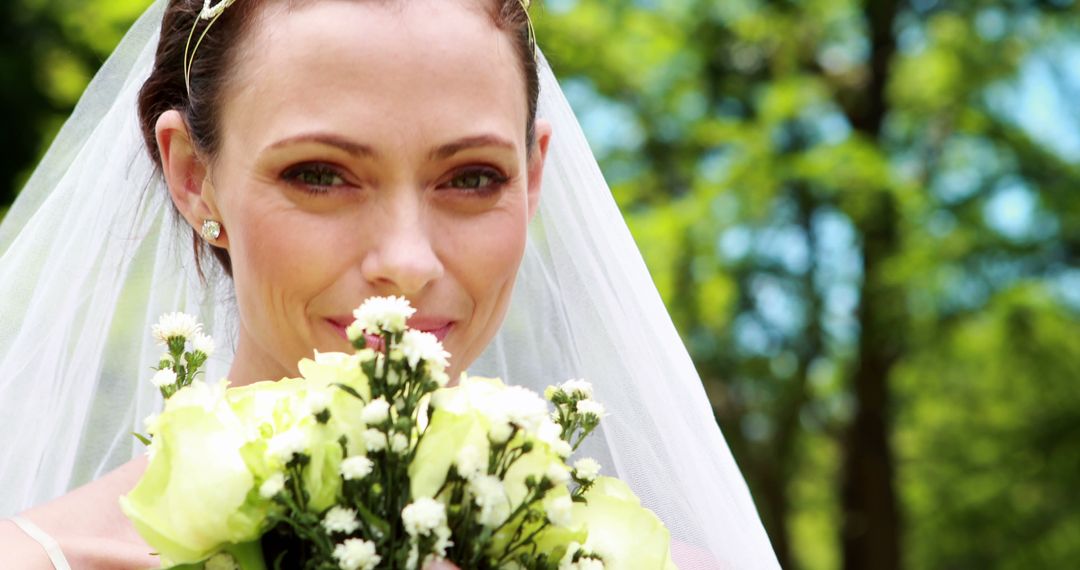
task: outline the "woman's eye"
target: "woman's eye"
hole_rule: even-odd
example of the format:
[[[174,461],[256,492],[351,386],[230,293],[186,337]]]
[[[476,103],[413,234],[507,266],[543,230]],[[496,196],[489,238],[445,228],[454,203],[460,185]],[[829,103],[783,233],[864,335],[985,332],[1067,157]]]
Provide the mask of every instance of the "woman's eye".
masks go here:
[[[294,183],[314,189],[321,189],[321,191],[346,184],[344,179],[338,171],[330,166],[318,164],[308,164],[295,167],[288,170],[283,174],[283,178]]]
[[[491,169],[474,169],[460,172],[450,179],[446,186],[456,190],[477,191],[492,190],[508,182],[508,178],[496,171]]]

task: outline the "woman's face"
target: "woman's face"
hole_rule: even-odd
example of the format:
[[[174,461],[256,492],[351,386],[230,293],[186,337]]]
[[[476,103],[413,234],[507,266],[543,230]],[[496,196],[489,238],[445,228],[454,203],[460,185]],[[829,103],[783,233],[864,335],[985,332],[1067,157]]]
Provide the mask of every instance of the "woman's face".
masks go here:
[[[348,350],[344,329],[352,320],[351,311],[370,295],[404,295],[419,310],[409,325],[438,335],[452,356],[452,377],[469,365],[493,337],[503,318],[526,241],[526,227],[536,208],[549,127],[538,123],[538,148],[527,157],[525,83],[509,36],[495,27],[481,2],[425,0],[395,3],[335,1],[309,2],[297,8],[268,7],[246,43],[222,112],[222,144],[202,196],[219,215],[226,232],[218,243],[230,251],[241,325],[232,380],[244,382],[296,374],[296,361],[318,351]]]

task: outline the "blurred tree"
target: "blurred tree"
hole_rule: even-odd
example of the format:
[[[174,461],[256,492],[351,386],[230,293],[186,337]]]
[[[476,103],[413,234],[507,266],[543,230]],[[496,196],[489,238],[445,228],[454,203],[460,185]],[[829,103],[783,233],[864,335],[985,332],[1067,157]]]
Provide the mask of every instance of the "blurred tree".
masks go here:
[[[150,0],[8,0],[0,4],[0,78],[0,105],[9,111],[0,135],[0,205],[10,204],[32,167],[74,106],[93,73],[100,66],[135,18],[150,4]]]
[[[1077,363],[1075,352],[1046,332],[1075,324],[1080,305],[1064,283],[1076,284],[1077,216],[1078,152],[1038,131],[1065,122],[1080,133],[1080,120],[1064,105],[1032,123],[1031,92],[1066,92],[1077,71],[1078,11],[1074,2],[878,0],[602,2],[551,1],[538,19],[546,52],[569,91],[672,313],[685,335],[733,451],[745,470],[783,566],[864,568],[1010,566],[989,552],[1037,566],[1064,564],[1080,552],[1077,518],[1040,495],[1023,505],[1036,536],[1054,529],[1053,546],[1033,546],[1018,526],[997,521],[1013,504],[989,493],[1020,483],[1056,499],[1071,496],[1066,460],[986,474],[997,486],[959,504],[950,491],[964,485],[971,440],[993,449],[981,461],[1005,460],[1014,444],[1033,445],[1041,437],[1062,446],[1080,414],[1077,402],[1043,394],[1033,381],[1064,382]],[[1031,327],[1040,327],[1024,360],[1000,337],[958,347],[956,337],[1036,285],[1026,306]],[[991,440],[977,431],[983,411],[970,402],[1009,408],[1011,437]],[[982,387],[988,370],[1012,370],[1026,399]],[[949,410],[958,432],[938,434],[940,423],[922,417],[924,407]],[[1041,407],[1055,410],[1055,428],[1019,426]],[[1055,81],[1025,85],[1024,76],[1044,62],[1055,70]],[[929,361],[960,385],[953,394],[934,389],[941,380]],[[943,462],[947,454],[958,461],[954,470],[924,470],[925,461]],[[987,534],[1001,539],[992,550],[979,547]],[[1071,69],[1055,59],[1073,46]],[[978,399],[931,401],[962,392]],[[1056,370],[1041,358],[1066,359]]]

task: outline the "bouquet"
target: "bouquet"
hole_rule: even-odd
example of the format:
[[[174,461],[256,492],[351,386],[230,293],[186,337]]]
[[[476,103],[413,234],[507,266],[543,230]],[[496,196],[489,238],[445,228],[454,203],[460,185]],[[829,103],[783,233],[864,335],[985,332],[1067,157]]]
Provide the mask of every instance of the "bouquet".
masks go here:
[[[136,487],[120,501],[124,512],[166,567],[221,569],[416,569],[442,559],[465,569],[510,568],[542,569],[671,568],[668,531],[620,480],[599,476],[600,465],[589,457],[570,462],[570,457],[605,415],[587,382],[576,380],[547,388],[544,396],[494,379],[462,376],[457,386],[447,387],[449,356],[435,336],[405,326],[414,311],[404,298],[370,298],[355,313],[356,320],[347,331],[355,353],[319,353],[299,363],[300,377],[229,389],[224,381],[212,387],[197,378],[214,345],[192,316],[166,314],[153,332],[168,349],[153,379],[167,401],[162,413],[147,419],[149,467]]]

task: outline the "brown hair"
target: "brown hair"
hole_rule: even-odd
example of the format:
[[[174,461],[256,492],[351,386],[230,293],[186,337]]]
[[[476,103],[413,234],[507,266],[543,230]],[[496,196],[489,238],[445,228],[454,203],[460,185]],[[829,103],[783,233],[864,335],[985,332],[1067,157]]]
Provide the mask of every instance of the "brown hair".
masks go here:
[[[270,0],[240,0],[228,7],[202,40],[191,64],[190,77],[190,92],[184,79],[185,50],[194,25],[197,40],[208,23],[198,20],[203,6],[203,0],[170,0],[164,15],[153,70],[139,92],[138,109],[143,136],[152,160],[160,169],[162,164],[155,133],[157,119],[168,110],[177,110],[184,116],[195,147],[206,156],[214,156],[220,147],[220,121],[219,112],[238,50],[247,31],[258,22],[259,11]],[[528,15],[520,0],[488,0],[491,4],[490,14],[496,26],[511,35],[524,74],[528,107],[527,124],[527,146],[531,152],[535,135],[535,120],[539,89],[538,72]],[[227,275],[231,275],[231,261],[225,249],[208,247]],[[192,232],[197,266],[201,275],[201,259],[207,247],[193,228]],[[293,3],[313,0],[277,0]]]

